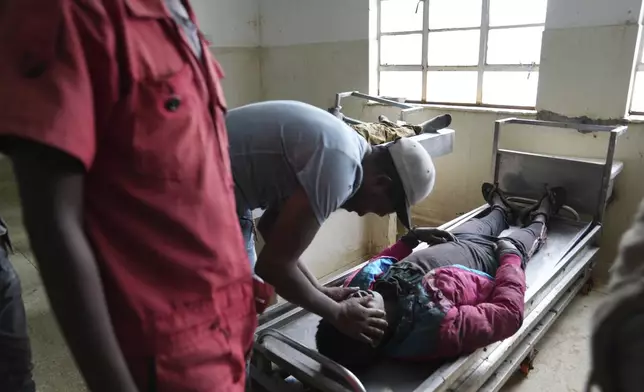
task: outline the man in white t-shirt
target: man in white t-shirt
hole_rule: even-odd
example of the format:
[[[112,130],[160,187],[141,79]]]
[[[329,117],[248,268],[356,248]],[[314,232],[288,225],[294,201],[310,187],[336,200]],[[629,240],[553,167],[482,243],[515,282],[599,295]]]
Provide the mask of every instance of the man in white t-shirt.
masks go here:
[[[405,226],[410,227],[409,207],[428,196],[434,186],[434,167],[430,156],[423,147],[412,139],[404,138],[388,144],[373,146],[341,120],[326,111],[301,102],[287,101],[272,101],[249,105],[228,111],[226,122],[229,136],[231,165],[235,186],[237,209],[250,260],[258,276],[274,287],[280,296],[326,319],[348,335],[368,341],[379,338],[386,324],[380,311],[367,309],[359,299],[337,303],[353,292],[350,288],[324,288],[298,259],[312,241],[320,227],[333,211],[342,209],[362,215],[373,213],[383,216],[395,212]],[[256,261],[253,239],[252,211],[256,209],[266,210],[257,226],[265,241],[265,246]]]

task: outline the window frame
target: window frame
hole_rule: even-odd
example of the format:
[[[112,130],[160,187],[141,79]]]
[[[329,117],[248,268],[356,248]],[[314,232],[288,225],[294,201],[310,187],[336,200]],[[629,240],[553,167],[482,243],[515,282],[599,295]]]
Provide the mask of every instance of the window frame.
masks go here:
[[[630,98],[628,104],[629,105],[628,110],[629,115],[644,116],[644,111],[633,110],[633,98],[635,94],[635,83],[638,72],[644,72],[644,63],[643,59],[644,51],[644,34],[640,39],[639,48],[637,52],[637,58],[632,77],[631,84]]]
[[[535,106],[506,105],[483,104],[483,74],[487,71],[524,72],[539,72],[539,64],[535,63],[527,64],[495,64],[491,65],[486,63],[488,48],[488,38],[490,30],[503,30],[532,27],[545,27],[545,23],[518,24],[514,25],[494,26],[489,26],[490,0],[482,0],[481,25],[474,27],[429,29],[429,23],[430,9],[429,4],[431,0],[418,0],[423,3],[423,21],[422,30],[417,30],[390,32],[383,33],[381,28],[382,18],[381,6],[383,1],[396,1],[394,0],[377,0],[377,73],[377,85],[378,95],[380,95],[380,76],[382,71],[421,71],[422,79],[421,100],[406,100],[406,102],[427,104],[457,106],[520,109],[535,109]],[[477,65],[463,66],[428,66],[428,42],[430,33],[454,31],[474,31],[480,29],[479,42],[479,56]],[[477,71],[477,87],[475,103],[459,103],[427,100],[427,79],[429,71]],[[381,36],[401,36],[421,33],[422,39],[422,57],[420,65],[383,65],[381,61],[382,43]]]

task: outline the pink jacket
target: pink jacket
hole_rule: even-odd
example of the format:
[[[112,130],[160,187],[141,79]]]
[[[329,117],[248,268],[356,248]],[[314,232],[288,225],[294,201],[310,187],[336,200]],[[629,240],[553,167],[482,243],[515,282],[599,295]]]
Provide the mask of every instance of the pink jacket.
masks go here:
[[[502,256],[494,279],[484,273],[459,266],[440,267],[428,272],[423,278],[421,283],[431,301],[442,311],[434,320],[440,324],[438,329],[419,326],[419,330],[438,330],[438,336],[419,337],[418,331],[410,335],[411,342],[403,342],[400,347],[393,349],[396,358],[412,360],[424,360],[457,356],[475,351],[477,349],[512,336],[522,325],[524,308],[525,274],[521,266],[521,257],[512,253]],[[365,272],[370,271],[369,288],[378,276],[373,267],[381,264],[383,275],[392,264],[407,257],[413,250],[401,240],[373,258],[369,264],[376,263],[370,268],[364,267],[346,280],[345,285],[367,283]],[[419,345],[432,348],[421,352],[412,348]],[[417,339],[428,340],[427,342],[418,342]]]

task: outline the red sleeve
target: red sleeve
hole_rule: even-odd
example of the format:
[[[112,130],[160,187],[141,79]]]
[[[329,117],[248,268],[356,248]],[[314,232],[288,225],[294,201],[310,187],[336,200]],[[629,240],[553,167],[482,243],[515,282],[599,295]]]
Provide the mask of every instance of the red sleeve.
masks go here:
[[[396,242],[396,243],[380,252],[380,253],[372,258],[373,259],[384,257],[390,257],[394,258],[399,261],[410,255],[414,249],[408,245],[401,240]]]
[[[524,271],[521,267],[521,258],[514,254],[508,254],[501,257],[501,266],[497,270],[494,288],[486,301],[473,306],[469,305],[457,306],[449,310],[441,326],[441,334],[439,352],[440,356],[449,357],[471,352],[495,342],[508,338],[518,331],[523,322],[524,304],[524,296],[526,288]]]
[[[114,98],[115,85],[110,85],[114,77],[110,47],[114,44],[113,34],[105,11],[99,2],[83,2],[67,0],[37,0],[25,1],[15,0],[4,2],[0,16],[0,106],[0,135],[24,138],[56,148],[81,161],[87,169],[91,166],[95,154],[96,124],[101,119],[94,109],[98,107],[107,114],[106,102]],[[92,68],[95,80],[91,75]]]

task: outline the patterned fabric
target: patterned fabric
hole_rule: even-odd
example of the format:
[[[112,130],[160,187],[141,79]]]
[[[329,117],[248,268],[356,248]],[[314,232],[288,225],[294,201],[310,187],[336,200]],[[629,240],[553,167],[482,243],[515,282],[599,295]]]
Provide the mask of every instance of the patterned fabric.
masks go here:
[[[508,337],[515,333],[522,324],[525,287],[525,277],[521,264],[522,256],[510,253],[502,256],[495,277],[461,265],[452,265],[433,269],[426,273],[419,265],[405,261],[395,262],[408,256],[413,248],[400,241],[381,253],[345,281],[345,286],[356,286],[377,291],[386,298],[395,298],[398,310],[398,319],[390,325],[396,325],[393,335],[382,348],[387,357],[404,360],[421,361],[449,357],[472,351]]]
[[[372,145],[377,145],[392,142],[399,138],[413,136],[417,135],[421,133],[421,127],[415,125],[411,125],[401,121],[395,123],[387,120],[383,120],[377,123],[364,123],[350,126]]]
[[[344,284],[345,287],[357,287],[363,290],[368,290],[373,288],[373,285],[376,280],[389,270],[392,265],[398,261],[391,257],[379,257],[374,259],[368,264],[346,280]]]

